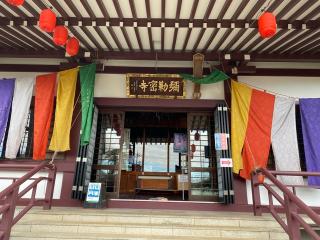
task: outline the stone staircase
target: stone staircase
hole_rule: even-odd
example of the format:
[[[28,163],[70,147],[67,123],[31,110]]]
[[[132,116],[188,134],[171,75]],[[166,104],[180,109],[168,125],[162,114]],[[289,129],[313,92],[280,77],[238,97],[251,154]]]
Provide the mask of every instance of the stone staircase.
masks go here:
[[[226,212],[206,212],[184,211],[156,210],[108,209],[58,208],[54,208],[48,212],[38,208],[34,208],[13,228],[10,240],[27,240],[31,239],[36,240],[44,239],[48,240],[75,239],[110,239],[125,240],[123,239],[142,240],[164,239],[171,240],[208,239],[213,240],[217,239],[226,240],[246,239],[247,240],[255,239],[264,240],[280,240],[288,238],[280,226],[271,216],[266,214],[261,217],[255,217],[250,213]]]

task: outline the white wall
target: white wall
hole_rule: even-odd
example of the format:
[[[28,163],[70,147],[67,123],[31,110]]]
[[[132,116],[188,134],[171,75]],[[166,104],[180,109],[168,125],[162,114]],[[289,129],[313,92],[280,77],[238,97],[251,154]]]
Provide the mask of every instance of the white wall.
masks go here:
[[[103,97],[122,98],[126,98],[126,74],[97,74],[96,77],[95,91],[94,96],[97,97]],[[224,85],[222,81],[218,83],[201,85],[201,99],[224,99]],[[191,100],[193,91],[193,83],[189,81],[186,81],[186,98]]]
[[[58,172],[56,176],[55,186],[54,190],[53,199],[60,199],[63,177],[63,173],[59,172]],[[24,171],[0,171],[0,178],[19,178],[26,174],[28,172]],[[45,198],[46,184],[47,181],[41,181],[38,185],[36,193],[36,198],[41,199]],[[7,187],[12,184],[13,181],[10,179],[0,179],[0,191],[2,191]],[[29,180],[22,184],[19,190],[19,192],[20,192],[27,187],[33,182],[33,180]],[[49,173],[45,172],[40,172],[36,174],[35,173],[34,178],[41,177],[47,177]],[[25,194],[23,198],[30,198],[31,196],[32,191],[31,190],[26,194]]]
[[[273,92],[293,97],[300,98],[315,98],[320,97],[320,77],[285,77],[281,76],[277,77],[271,76],[239,76],[238,81],[248,84],[259,89],[267,90],[267,92],[273,93]]]
[[[277,93],[282,94],[293,97],[300,98],[320,98],[320,77],[282,77],[250,76],[239,76],[238,79],[239,81],[264,90],[271,93]],[[303,188],[296,188],[297,196],[300,198],[307,204],[311,206],[315,206],[320,207],[320,189],[313,189],[303,187]],[[260,188],[261,200],[262,204],[268,204],[268,195],[265,189]],[[248,180],[246,185],[247,191],[247,195],[248,203],[252,205],[252,200],[250,180],[249,182]],[[315,68],[314,63],[311,67]],[[319,64],[316,65],[319,67]]]

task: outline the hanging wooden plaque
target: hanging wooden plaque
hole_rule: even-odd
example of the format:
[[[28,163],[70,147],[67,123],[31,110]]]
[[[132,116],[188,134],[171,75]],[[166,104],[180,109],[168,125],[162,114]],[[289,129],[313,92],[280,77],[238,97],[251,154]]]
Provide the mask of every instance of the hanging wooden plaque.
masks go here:
[[[126,75],[126,79],[127,97],[144,98],[172,98],[172,99],[176,98],[178,99],[185,98],[186,93],[186,89],[185,82],[178,74],[137,74],[131,73]]]

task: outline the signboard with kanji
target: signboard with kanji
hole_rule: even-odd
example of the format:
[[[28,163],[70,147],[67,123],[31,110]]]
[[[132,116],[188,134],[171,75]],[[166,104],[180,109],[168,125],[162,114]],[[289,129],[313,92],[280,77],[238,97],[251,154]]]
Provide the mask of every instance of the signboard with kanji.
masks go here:
[[[146,98],[185,98],[186,93],[185,92],[185,88],[186,88],[184,80],[180,76],[176,74],[135,74],[129,73],[131,74],[127,74],[127,97]]]

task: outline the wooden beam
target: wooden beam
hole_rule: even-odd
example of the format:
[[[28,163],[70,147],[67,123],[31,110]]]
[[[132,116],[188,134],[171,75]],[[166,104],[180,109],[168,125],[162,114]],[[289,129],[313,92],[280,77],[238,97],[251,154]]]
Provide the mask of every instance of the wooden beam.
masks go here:
[[[253,62],[320,62],[320,55],[300,54],[269,54],[263,53],[259,54],[255,53],[237,52],[225,52],[227,53],[219,52],[206,52],[204,53],[206,61],[219,61],[224,60],[239,61],[243,61],[247,59]],[[131,52],[109,51],[98,51],[94,50],[90,52],[91,56],[97,59],[106,59],[129,60],[153,60],[157,57],[159,61],[192,61],[193,52],[173,52],[169,51],[161,52]],[[31,51],[29,45],[27,50],[7,51],[4,49],[0,51],[0,57],[23,58],[65,58],[65,50],[50,50],[38,52],[32,50]],[[78,54],[79,59],[84,57],[84,52]],[[2,35],[2,31],[0,28],[0,32]],[[9,39],[11,36],[9,34]]]
[[[303,69],[281,68],[256,68],[252,66],[248,67],[240,67],[238,70],[238,75],[243,76],[290,76],[313,77],[320,77],[320,69]],[[157,72],[153,67],[135,67],[113,66],[104,66],[104,69],[98,70],[97,73],[106,74],[125,74],[129,72],[146,73],[178,73],[182,72],[187,73],[192,73],[193,69],[189,67],[169,68],[171,67],[160,67]],[[49,65],[21,64],[0,64],[0,72],[56,72],[60,70],[60,65]],[[208,68],[204,68],[204,74],[208,74],[211,70]],[[226,67],[226,72],[231,72],[231,67],[230,66]]]
[[[154,18],[150,19],[146,18],[122,18],[124,19],[116,18],[111,18],[107,19],[103,17],[104,18],[96,18],[94,22],[98,26],[105,27],[107,22],[109,26],[120,27],[121,23],[125,27],[133,27],[134,22],[136,22],[138,27],[147,27],[149,21],[152,27],[161,27],[161,23],[164,22],[166,27],[175,27],[178,23],[180,28],[189,28],[189,23],[193,23],[193,28],[203,28],[204,23],[206,23],[208,28],[217,29],[217,23],[221,24],[221,28],[231,28],[232,25],[234,28],[247,29],[246,25],[250,24],[250,28],[258,29],[257,22],[253,22],[248,20],[239,20],[233,21],[230,19],[224,19],[220,21],[217,19],[209,19],[205,22],[204,19],[177,19],[179,20],[172,19],[168,19]],[[296,20],[291,23],[287,20],[281,20],[277,21],[277,25],[279,29],[288,29],[288,24],[291,24],[293,29],[300,30],[305,30],[305,26],[308,29],[319,29],[320,19],[318,20],[312,20],[305,22],[302,20]],[[24,20],[20,18],[16,17],[11,19],[7,17],[0,17],[0,26],[5,26],[10,25],[10,20],[13,21],[13,25],[37,25],[38,18],[33,17],[29,17]],[[57,18],[57,22],[64,23],[64,21],[68,21],[68,26],[79,26],[79,22],[81,20],[82,26],[93,26],[93,20],[87,17],[83,17],[80,19],[75,18],[77,17],[70,17],[66,19],[61,18]]]

